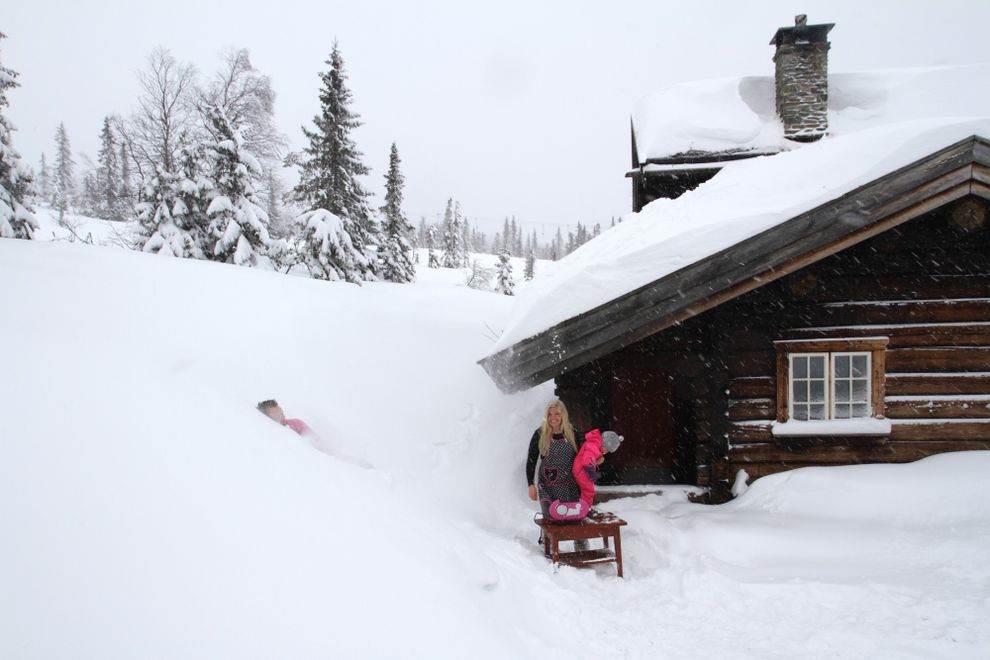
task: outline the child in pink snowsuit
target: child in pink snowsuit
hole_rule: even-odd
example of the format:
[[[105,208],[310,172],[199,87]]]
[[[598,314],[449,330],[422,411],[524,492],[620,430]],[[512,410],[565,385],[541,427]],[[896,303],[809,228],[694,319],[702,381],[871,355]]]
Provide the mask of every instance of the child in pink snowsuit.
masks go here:
[[[283,426],[287,426],[300,435],[312,435],[312,432],[306,423],[300,419],[286,417],[283,410],[276,400],[270,399],[258,403],[257,409],[270,418]]]
[[[595,482],[598,477],[597,467],[605,453],[617,449],[623,438],[611,431],[606,431],[603,446],[603,435],[597,428],[585,434],[585,441],[578,452],[573,464],[572,472],[580,488],[579,500],[575,502],[563,502],[556,500],[550,505],[549,510],[552,519],[566,521],[580,520],[587,516],[590,511],[595,492]]]

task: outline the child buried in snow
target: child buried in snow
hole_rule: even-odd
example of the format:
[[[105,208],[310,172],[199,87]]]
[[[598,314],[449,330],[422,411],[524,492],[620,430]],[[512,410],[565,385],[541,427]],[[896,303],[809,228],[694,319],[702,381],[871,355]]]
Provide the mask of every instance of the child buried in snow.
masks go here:
[[[595,493],[595,483],[598,478],[597,466],[602,462],[604,454],[614,452],[625,438],[612,431],[601,432],[596,429],[585,434],[585,440],[574,461],[572,471],[580,489],[579,501],[563,502],[556,500],[550,504],[549,511],[552,520],[567,521],[581,520],[589,514]]]

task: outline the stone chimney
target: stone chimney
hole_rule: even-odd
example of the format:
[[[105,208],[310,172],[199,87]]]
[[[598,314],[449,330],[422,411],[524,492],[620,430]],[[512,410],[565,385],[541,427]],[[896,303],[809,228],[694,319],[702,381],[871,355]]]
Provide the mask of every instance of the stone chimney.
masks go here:
[[[785,138],[808,143],[817,140],[825,135],[828,125],[827,107],[828,103],[828,52],[830,45],[827,36],[834,24],[807,25],[807,16],[802,14],[795,17],[795,27],[779,28],[769,44],[777,46],[773,60],[775,64],[776,112],[783,122]]]

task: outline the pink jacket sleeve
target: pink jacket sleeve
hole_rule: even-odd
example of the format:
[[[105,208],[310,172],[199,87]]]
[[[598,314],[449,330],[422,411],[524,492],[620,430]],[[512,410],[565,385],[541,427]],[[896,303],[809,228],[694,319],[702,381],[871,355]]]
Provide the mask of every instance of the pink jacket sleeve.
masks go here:
[[[309,428],[301,419],[290,418],[286,418],[284,423],[298,434],[301,435],[312,433]]]

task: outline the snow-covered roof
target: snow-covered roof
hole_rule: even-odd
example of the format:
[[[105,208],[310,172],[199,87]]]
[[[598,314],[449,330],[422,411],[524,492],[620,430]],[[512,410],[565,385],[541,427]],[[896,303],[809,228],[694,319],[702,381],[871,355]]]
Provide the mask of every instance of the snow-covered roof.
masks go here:
[[[777,152],[797,146],[784,138],[782,125],[775,113],[773,76],[748,76],[699,81],[675,85],[646,95],[636,104],[632,116],[634,134],[639,161],[660,160],[694,152]],[[990,63],[967,66],[904,69],[829,75],[829,134],[837,136],[909,119],[973,115],[975,110],[987,107],[985,89],[990,81]]]
[[[863,185],[974,135],[990,139],[990,116],[983,117],[913,120],[825,139],[789,152],[727,163],[716,177],[676,199],[657,199],[638,213],[627,214],[617,225],[554,264],[536,278],[516,302],[507,325],[490,353],[494,354],[559,323],[607,303],[835,199]]]
[[[784,152],[725,162],[715,177],[676,199],[657,199],[538,275],[516,302],[504,330],[483,364],[502,386],[514,389],[552,376],[562,368],[546,366],[547,360],[570,361],[570,368],[590,359],[589,355],[622,340],[615,327],[598,333],[613,337],[591,339],[588,324],[596,318],[608,326],[637,307],[617,306],[650,286],[662,285],[676,296],[703,263],[720,255],[733,259],[736,247],[807,213],[839,203],[840,198],[970,138],[990,141],[990,64],[840,75],[830,97],[831,128],[827,137],[809,144],[791,143]],[[746,109],[759,119],[770,105],[753,110],[752,98],[761,85],[758,79],[698,83],[699,94],[679,96],[684,104],[666,106],[666,120],[653,126],[680,127],[666,136],[681,135],[677,149],[762,149],[769,145],[766,121],[746,121]],[[694,118],[715,122],[688,140]],[[706,283],[711,292],[735,285],[735,281]],[[581,343],[584,359],[573,356],[571,341]],[[549,348],[557,357],[533,357]],[[649,312],[655,316],[671,313],[657,309]],[[756,265],[746,263],[737,274]],[[540,368],[520,367],[540,362]],[[581,317],[580,327],[571,327]]]

